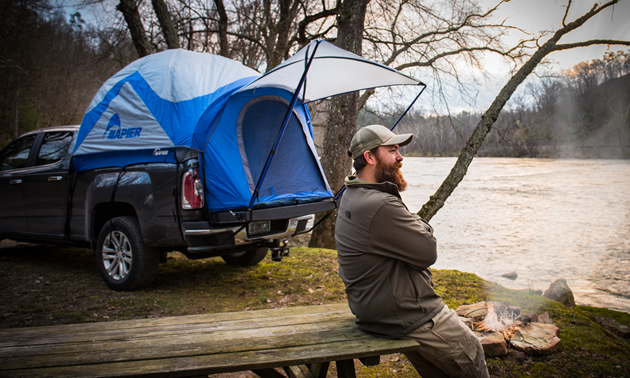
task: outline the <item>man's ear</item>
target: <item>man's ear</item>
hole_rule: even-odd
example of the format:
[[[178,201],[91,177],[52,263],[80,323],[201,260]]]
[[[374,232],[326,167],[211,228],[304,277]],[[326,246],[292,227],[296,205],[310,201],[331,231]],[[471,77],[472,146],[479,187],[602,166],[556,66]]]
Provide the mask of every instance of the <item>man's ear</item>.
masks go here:
[[[363,155],[368,165],[376,165],[376,160],[373,154],[368,150],[363,153]]]

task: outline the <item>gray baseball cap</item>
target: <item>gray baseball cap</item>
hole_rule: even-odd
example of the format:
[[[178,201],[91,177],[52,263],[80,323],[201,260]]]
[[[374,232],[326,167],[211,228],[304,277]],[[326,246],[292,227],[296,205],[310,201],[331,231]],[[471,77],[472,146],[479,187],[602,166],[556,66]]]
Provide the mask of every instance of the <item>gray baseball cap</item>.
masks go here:
[[[413,137],[413,134],[395,134],[383,125],[370,125],[362,128],[357,131],[352,140],[348,152],[352,159],[355,159],[362,155],[365,151],[368,151],[382,145],[395,145],[404,146],[410,143]]]

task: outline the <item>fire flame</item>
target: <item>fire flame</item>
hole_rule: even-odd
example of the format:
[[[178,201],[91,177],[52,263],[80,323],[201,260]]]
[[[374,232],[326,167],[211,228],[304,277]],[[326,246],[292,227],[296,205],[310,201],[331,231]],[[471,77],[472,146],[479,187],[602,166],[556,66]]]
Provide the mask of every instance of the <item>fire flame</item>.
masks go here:
[[[520,327],[523,324],[515,319],[521,315],[520,310],[515,309],[504,303],[489,303],[488,311],[484,318],[477,322],[473,322],[472,326],[473,330],[481,332],[497,332],[502,334],[506,340],[509,340]]]

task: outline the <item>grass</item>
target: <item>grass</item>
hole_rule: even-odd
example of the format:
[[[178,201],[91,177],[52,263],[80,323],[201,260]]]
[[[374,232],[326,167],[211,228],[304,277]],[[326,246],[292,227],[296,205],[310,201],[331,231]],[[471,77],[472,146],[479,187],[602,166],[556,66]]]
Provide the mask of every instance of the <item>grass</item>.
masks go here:
[[[0,249],[0,328],[23,327],[158,317],[344,302],[345,296],[343,282],[339,279],[335,250],[296,248],[280,264],[266,259],[255,267],[229,267],[220,259],[189,260],[177,252],[169,253],[167,263],[160,266],[158,280],[149,288],[129,293],[110,291],[100,278],[93,255],[89,250],[37,245],[18,245],[2,242]],[[434,283],[437,292],[451,308],[484,300],[498,300],[521,306],[524,312],[548,312],[559,327],[564,351],[545,357],[530,357],[524,360],[508,358],[487,358],[491,377],[630,377],[630,341],[619,338],[598,325],[593,315],[604,315],[630,326],[630,315],[609,310],[581,306],[569,308],[526,291],[510,290],[484,280],[472,274],[449,270],[434,270]],[[418,377],[417,373],[403,355],[383,356],[380,366],[367,368],[357,363],[359,377]]]

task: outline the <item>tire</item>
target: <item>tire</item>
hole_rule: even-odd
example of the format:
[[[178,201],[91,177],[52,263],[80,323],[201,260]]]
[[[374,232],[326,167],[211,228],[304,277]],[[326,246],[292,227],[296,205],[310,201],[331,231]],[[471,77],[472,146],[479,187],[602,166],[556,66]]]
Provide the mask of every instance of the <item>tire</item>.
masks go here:
[[[98,268],[104,281],[110,289],[117,291],[132,291],[150,285],[157,276],[160,258],[160,254],[158,249],[145,246],[143,242],[138,222],[135,217],[125,216],[113,218],[105,223],[99,234],[95,251]]]
[[[264,259],[268,252],[268,248],[258,248],[253,250],[241,252],[237,252],[227,255],[221,255],[222,259],[229,265],[244,266],[252,266],[257,264]]]

